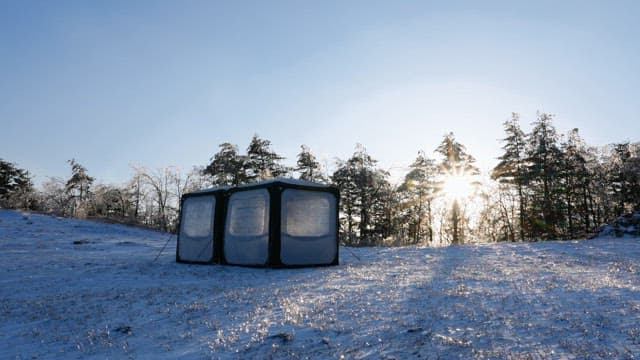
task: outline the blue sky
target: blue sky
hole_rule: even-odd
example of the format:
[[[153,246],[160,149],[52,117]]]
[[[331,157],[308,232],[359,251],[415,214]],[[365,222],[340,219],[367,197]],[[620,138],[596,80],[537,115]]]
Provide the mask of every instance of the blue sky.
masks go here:
[[[538,110],[556,114],[556,125],[563,133],[577,126],[589,144],[602,145],[618,141],[640,141],[640,3],[629,1],[525,1],[521,2],[335,1],[5,1],[0,4],[0,157],[32,171],[38,184],[49,176],[69,177],[68,159],[75,158],[102,182],[123,182],[131,176],[130,163],[152,167],[205,165],[222,142],[232,142],[245,149],[254,133],[272,141],[274,149],[293,164],[301,144],[306,144],[331,166],[335,157],[348,158],[357,142],[363,144],[382,166],[399,176],[422,148],[430,155],[446,133],[452,130],[484,169],[492,166],[500,152],[503,123],[513,111],[520,112],[526,130]]]

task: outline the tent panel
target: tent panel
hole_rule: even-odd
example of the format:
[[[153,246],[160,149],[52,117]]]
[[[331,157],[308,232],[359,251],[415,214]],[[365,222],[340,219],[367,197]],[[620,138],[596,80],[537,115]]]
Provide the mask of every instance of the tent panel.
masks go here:
[[[180,260],[195,262],[207,262],[211,260],[213,256],[213,235],[216,199],[215,196],[199,196],[185,199],[182,206],[178,250]]]
[[[337,253],[336,225],[336,198],[334,194],[328,192],[312,191],[293,189],[286,189],[282,192],[281,213],[281,244],[280,255],[282,263],[286,265],[314,265],[329,264],[334,260]]]
[[[227,209],[227,219],[225,227],[224,246],[224,255],[227,263],[242,265],[263,265],[267,263],[269,242],[269,192],[265,189],[234,192],[229,198]]]

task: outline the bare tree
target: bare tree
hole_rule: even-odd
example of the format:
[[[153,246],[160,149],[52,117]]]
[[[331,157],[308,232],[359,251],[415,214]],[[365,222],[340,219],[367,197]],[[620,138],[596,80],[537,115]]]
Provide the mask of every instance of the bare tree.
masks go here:
[[[152,170],[147,169],[141,166],[134,166],[136,173],[135,177],[140,177],[141,185],[148,188],[149,192],[149,199],[153,207],[152,216],[151,223],[166,232],[169,228],[168,208],[170,205],[170,200],[172,195],[170,191],[170,187],[175,180],[170,167],[163,168]]]

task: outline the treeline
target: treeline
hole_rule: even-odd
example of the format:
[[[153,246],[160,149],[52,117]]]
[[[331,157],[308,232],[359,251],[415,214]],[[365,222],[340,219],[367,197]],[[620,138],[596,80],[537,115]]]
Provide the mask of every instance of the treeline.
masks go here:
[[[501,219],[496,225],[504,230],[492,237],[506,240],[551,239],[582,237],[593,232],[601,225],[626,212],[640,209],[640,144],[621,143],[613,144],[602,149],[588,146],[580,136],[577,128],[564,135],[559,135],[552,122],[552,116],[548,114],[538,114],[531,133],[526,134],[521,130],[518,114],[514,113],[510,121],[505,122],[504,152],[491,176],[500,183],[496,214],[490,217]],[[497,216],[501,211],[503,216]]]
[[[433,159],[421,150],[398,185],[392,183],[388,172],[380,168],[364,146],[358,144],[350,158],[336,161],[334,170],[330,173],[320,163],[309,148],[303,145],[294,166],[283,165],[285,158],[273,151],[270,141],[255,135],[243,153],[236,144],[222,143],[208,163],[184,173],[174,166],[152,170],[134,165],[132,179],[121,185],[99,184],[79,162],[69,159],[70,175],[68,179],[49,178],[38,191],[33,186],[29,172],[0,158],[0,207],[33,210],[80,218],[95,217],[175,232],[179,211],[179,200],[183,193],[214,186],[238,185],[279,177],[293,177],[310,181],[334,184],[340,189],[340,230],[342,244],[354,246],[388,245],[393,246],[417,244],[430,246],[488,241],[530,241],[585,237],[597,231],[598,227],[629,211],[640,210],[640,143],[619,143],[600,148],[587,145],[576,128],[565,134],[558,134],[550,114],[538,113],[529,133],[522,131],[518,113],[504,124],[503,154],[489,176],[482,177],[473,157],[451,132],[435,147]]]
[[[179,199],[183,193],[203,188],[208,185],[195,169],[184,175],[179,168],[171,166],[160,169],[150,170],[141,166],[132,166],[133,175],[126,183],[115,185],[96,183],[94,178],[89,175],[87,169],[74,159],[68,161],[70,168],[70,176],[66,179],[54,177],[44,182],[39,190],[34,189],[29,173],[13,164],[0,159],[0,208],[5,208],[38,211],[66,217],[107,219],[116,222],[147,227],[164,231],[174,231],[179,210]]]

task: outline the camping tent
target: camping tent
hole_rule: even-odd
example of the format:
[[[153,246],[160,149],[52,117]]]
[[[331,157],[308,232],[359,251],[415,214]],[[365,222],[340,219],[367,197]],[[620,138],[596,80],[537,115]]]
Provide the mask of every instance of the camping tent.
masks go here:
[[[218,188],[185,195],[182,204],[177,260],[183,262],[219,263],[248,266],[297,267],[304,266],[338,265],[338,213],[339,193],[337,188],[321,184],[291,179],[277,179],[230,188]],[[205,255],[201,255],[199,251],[204,251]]]

